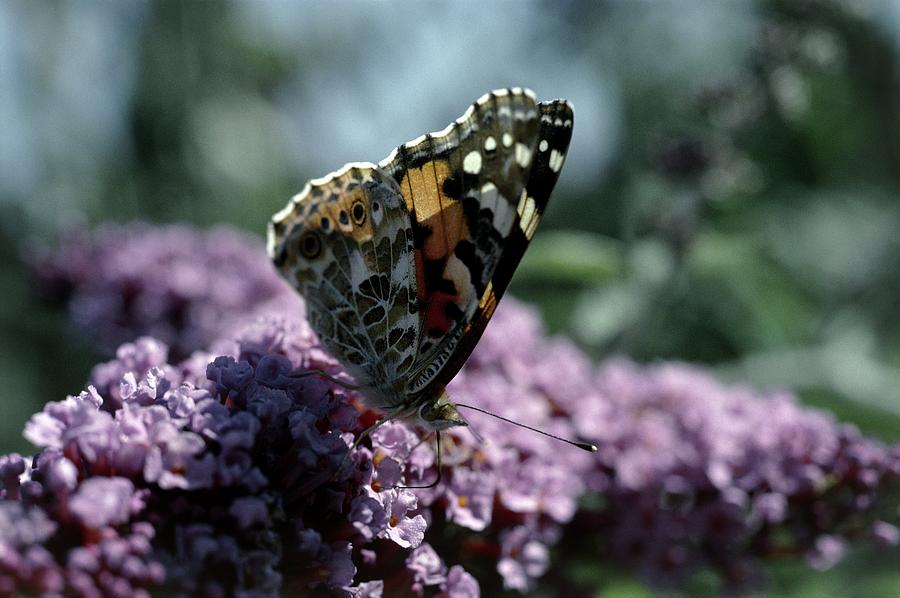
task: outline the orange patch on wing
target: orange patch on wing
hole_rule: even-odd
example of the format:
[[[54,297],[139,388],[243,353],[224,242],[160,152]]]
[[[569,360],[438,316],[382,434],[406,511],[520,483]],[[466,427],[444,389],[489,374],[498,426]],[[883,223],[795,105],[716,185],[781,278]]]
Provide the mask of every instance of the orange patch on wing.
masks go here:
[[[408,170],[400,184],[400,189],[408,208],[415,213],[417,222],[431,231],[422,248],[425,258],[431,260],[439,259],[449,256],[455,248],[461,234],[463,219],[461,203],[443,193],[444,183],[450,175],[449,164],[444,160],[435,160],[424,164],[418,168],[412,168]]]
[[[447,258],[452,254],[462,236],[463,213],[461,203],[454,201],[446,209],[431,218],[419,223],[430,228],[431,233],[426,239],[422,249],[425,257],[432,260]]]
[[[462,310],[471,294],[471,282],[468,272],[461,262],[454,265],[454,252],[459,241],[469,237],[461,202],[443,193],[444,183],[451,174],[447,160],[433,160],[418,167],[408,169],[400,183],[400,189],[407,207],[414,211],[417,223],[426,233],[421,246],[415,253],[418,300],[426,306],[423,316],[424,327],[428,334],[435,336],[446,334],[456,323],[448,314],[450,304],[456,305]],[[442,262],[444,269],[443,278],[453,283],[455,294],[429,288],[424,266],[426,262]]]
[[[400,184],[400,189],[408,208],[416,210],[419,221],[427,220],[442,210],[444,204],[453,200],[444,195],[443,190],[444,181],[449,177],[449,164],[441,159],[423,163],[419,168],[409,168]]]
[[[497,306],[497,298],[493,288],[493,283],[490,281],[484,293],[479,302],[479,307],[481,310],[481,317],[484,319],[489,320],[492,316]]]

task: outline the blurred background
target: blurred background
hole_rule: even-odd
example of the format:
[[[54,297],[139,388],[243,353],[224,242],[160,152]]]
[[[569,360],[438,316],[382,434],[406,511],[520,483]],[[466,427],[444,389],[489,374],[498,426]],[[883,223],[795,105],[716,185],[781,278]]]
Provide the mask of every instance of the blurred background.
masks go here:
[[[642,361],[673,359],[706,364],[724,380],[795,391],[802,400],[887,441],[900,441],[900,317],[900,4],[892,0],[445,2],[30,2],[10,0],[0,3],[0,376],[0,452],[29,450],[21,435],[23,422],[44,403],[80,391],[91,366],[102,358],[67,328],[66,315],[35,302],[22,258],[73,229],[111,221],[187,222],[202,227],[228,223],[263,236],[267,220],[307,181],[353,161],[378,161],[402,142],[445,126],[481,94],[496,87],[528,86],[542,99],[566,97],[577,107],[572,147],[543,224],[509,291],[541,308],[549,330],[571,336],[597,359],[621,353]],[[824,575],[787,563],[771,567],[777,591],[819,595],[837,588],[862,595],[900,583],[895,556],[854,558]],[[606,573],[599,593],[643,595],[645,588]]]

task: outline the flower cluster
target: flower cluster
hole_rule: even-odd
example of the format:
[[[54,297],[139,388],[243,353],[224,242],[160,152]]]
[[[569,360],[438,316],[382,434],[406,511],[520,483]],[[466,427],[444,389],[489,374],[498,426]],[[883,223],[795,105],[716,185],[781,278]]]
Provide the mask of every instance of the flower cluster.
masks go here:
[[[0,579],[12,592],[70,591],[101,595],[129,595],[160,587],[187,594],[219,595],[241,592],[276,596],[282,589],[322,587],[347,593],[362,591],[351,586],[356,574],[354,551],[391,542],[401,549],[421,549],[427,524],[411,490],[398,488],[394,456],[373,460],[370,448],[349,452],[351,433],[358,430],[359,412],[339,387],[318,378],[292,375],[301,360],[308,367],[337,372],[334,361],[314,358],[313,351],[295,352],[295,347],[315,342],[307,327],[271,324],[249,328],[235,355],[221,355],[208,364],[202,385],[185,382],[185,378],[199,378],[190,361],[180,368],[167,363],[166,347],[148,337],[119,349],[120,359],[97,368],[93,378],[113,401],[92,385],[82,394],[49,404],[26,425],[26,438],[43,449],[30,466],[18,455],[6,456],[2,464],[7,551]],[[459,587],[477,587],[466,572],[419,578],[420,560],[414,552],[399,574],[407,583],[433,586],[452,594]],[[109,373],[123,370],[116,393],[110,393]],[[377,447],[384,455],[405,447]]]
[[[248,309],[240,318],[228,302],[203,308],[229,317],[206,331],[207,345],[196,346],[197,327],[173,328],[180,351],[203,349],[179,361],[160,340],[144,336],[119,347],[115,359],[94,368],[86,392],[48,405],[28,422],[25,436],[43,450],[34,457],[0,456],[0,593],[140,594],[156,590],[190,594],[277,594],[317,591],[357,596],[404,595],[476,596],[484,588],[527,591],[550,570],[551,550],[564,535],[657,581],[672,582],[700,567],[716,569],[734,586],[754,580],[758,558],[787,550],[807,553],[812,567],[827,567],[841,558],[845,540],[860,531],[895,544],[900,532],[887,521],[871,522],[884,486],[900,471],[898,454],[819,413],[802,408],[786,395],[763,396],[745,389],[724,387],[704,371],[673,363],[644,368],[626,361],[611,361],[599,371],[569,341],[547,341],[535,313],[507,298],[448,393],[461,405],[473,405],[564,437],[584,437],[600,447],[593,456],[460,406],[471,427],[440,434],[441,463],[433,440],[403,421],[384,424],[355,447],[352,440],[378,418],[355,392],[334,381],[304,372],[320,370],[339,382],[345,373],[322,349],[305,319],[302,299],[262,285],[263,296],[247,298]],[[172,248],[163,231],[150,230],[129,241],[144,248],[143,263],[162,263]],[[236,288],[269,275],[226,268],[205,276],[223,288]],[[133,303],[173,295],[164,276],[153,285],[134,287]],[[117,280],[100,262],[85,286]],[[192,261],[212,264],[201,242]],[[132,320],[127,330],[136,335],[146,329]],[[88,296],[76,283],[70,296]]]
[[[168,344],[174,358],[180,359],[222,337],[224,330],[248,313],[267,303],[291,297],[294,293],[275,273],[257,239],[233,229],[222,227],[205,231],[177,225],[155,227],[141,222],[128,225],[110,225],[101,227],[92,233],[77,230],[66,235],[55,250],[39,247],[29,251],[28,257],[38,293],[47,300],[66,304],[74,330],[89,340],[103,353],[110,354],[121,344],[146,335]]]
[[[724,386],[703,370],[675,362],[643,367],[626,360],[611,360],[600,370],[594,387],[607,397],[602,413],[588,404],[576,419],[584,433],[594,433],[602,450],[587,483],[605,499],[603,509],[582,512],[583,524],[594,531],[598,551],[664,584],[676,583],[701,567],[717,569],[728,584],[741,587],[760,581],[759,558],[778,553],[806,554],[810,566],[824,570],[842,559],[846,538],[863,535],[897,544],[897,528],[887,522],[874,520],[880,498],[900,475],[900,448],[891,449],[861,436],[854,426],[837,424],[829,414],[801,407],[790,394],[779,392],[763,395],[746,388]],[[588,424],[598,416],[604,425]]]

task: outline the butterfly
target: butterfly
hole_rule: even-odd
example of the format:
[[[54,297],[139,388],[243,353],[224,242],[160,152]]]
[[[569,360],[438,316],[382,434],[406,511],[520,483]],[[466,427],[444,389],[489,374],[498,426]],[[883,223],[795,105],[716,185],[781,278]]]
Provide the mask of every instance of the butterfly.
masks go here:
[[[532,91],[516,87],[489,92],[473,103],[463,115],[441,131],[421,136],[400,146],[379,163],[351,163],[321,178],[312,180],[270,221],[267,248],[277,270],[305,299],[310,323],[324,345],[354,378],[366,404],[385,414],[381,422],[399,418],[415,418],[423,427],[435,431],[466,424],[445,389],[473,351],[534,234],[563,165],[572,134],[573,108],[567,100],[537,102]]]

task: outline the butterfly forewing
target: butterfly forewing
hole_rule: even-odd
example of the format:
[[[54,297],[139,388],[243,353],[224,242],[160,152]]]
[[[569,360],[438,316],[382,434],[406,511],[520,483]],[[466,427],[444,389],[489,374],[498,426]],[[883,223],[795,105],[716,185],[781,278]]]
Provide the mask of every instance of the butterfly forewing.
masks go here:
[[[400,189],[413,213],[416,244],[418,285],[421,304],[420,334],[418,354],[407,388],[412,395],[425,389],[453,356],[459,342],[467,333],[503,252],[504,241],[515,225],[517,206],[528,176],[540,126],[534,95],[521,89],[495,91],[482,97],[456,122],[440,133],[429,135],[403,146],[385,167],[400,182]]]
[[[498,301],[506,289],[542,217],[565,160],[573,129],[573,111],[571,103],[565,100],[555,100],[540,103],[538,107],[540,114],[540,127],[537,144],[526,184],[517,206],[517,222],[506,238],[499,262],[492,276],[492,290]]]
[[[463,334],[459,339],[448,338],[454,345],[449,358],[428,382],[431,387],[440,387],[447,384],[458,372],[468,358],[481,336],[534,234],[562,168],[572,135],[573,113],[571,104],[566,99],[539,103],[540,126],[526,183],[518,198],[513,224],[497,249],[491,263],[493,267],[487,275],[487,282],[479,297],[478,305]]]

